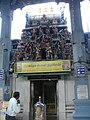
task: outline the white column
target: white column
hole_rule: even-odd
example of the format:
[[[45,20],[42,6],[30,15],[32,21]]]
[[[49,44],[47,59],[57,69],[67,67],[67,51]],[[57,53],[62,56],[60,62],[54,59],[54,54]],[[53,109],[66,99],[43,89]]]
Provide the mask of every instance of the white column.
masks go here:
[[[59,80],[57,86],[57,88],[58,92],[57,90],[58,98],[58,106],[59,104],[58,110],[58,114],[59,120],[66,120],[65,109],[65,89],[64,80]]]
[[[20,115],[23,116],[23,120],[29,120],[30,106],[30,80],[27,80],[27,77],[18,77],[16,80],[16,90],[19,91],[21,95],[20,96],[21,105],[23,105],[23,113]]]

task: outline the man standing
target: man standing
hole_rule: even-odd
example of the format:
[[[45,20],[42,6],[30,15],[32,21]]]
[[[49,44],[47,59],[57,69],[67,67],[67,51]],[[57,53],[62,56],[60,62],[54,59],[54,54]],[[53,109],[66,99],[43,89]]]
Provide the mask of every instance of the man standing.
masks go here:
[[[16,91],[17,92],[14,92],[13,96],[9,101],[8,107],[6,113],[6,120],[17,120],[15,118],[16,114],[20,112],[20,103],[19,96],[20,98],[20,93]]]

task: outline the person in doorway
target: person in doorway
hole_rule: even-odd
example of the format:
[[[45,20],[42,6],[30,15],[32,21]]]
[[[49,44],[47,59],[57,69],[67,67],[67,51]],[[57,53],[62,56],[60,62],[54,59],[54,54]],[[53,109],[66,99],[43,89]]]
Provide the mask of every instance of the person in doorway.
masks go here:
[[[15,93],[14,91],[13,97],[9,100],[8,107],[6,111],[6,120],[16,120],[16,118],[15,118],[18,112],[19,114],[20,110],[20,103],[19,96],[20,98],[20,93],[16,91]]]

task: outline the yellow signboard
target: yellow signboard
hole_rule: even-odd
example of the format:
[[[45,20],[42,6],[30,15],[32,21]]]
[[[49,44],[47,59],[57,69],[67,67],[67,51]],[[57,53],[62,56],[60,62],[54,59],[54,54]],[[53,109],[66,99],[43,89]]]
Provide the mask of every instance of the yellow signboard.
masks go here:
[[[42,73],[46,72],[44,73],[48,72],[46,73],[51,72],[62,72],[71,71],[70,66],[70,60],[56,60],[52,61],[45,61],[31,62],[32,61],[29,62],[25,61],[21,62],[17,62],[15,65],[15,67],[14,72],[17,73]]]

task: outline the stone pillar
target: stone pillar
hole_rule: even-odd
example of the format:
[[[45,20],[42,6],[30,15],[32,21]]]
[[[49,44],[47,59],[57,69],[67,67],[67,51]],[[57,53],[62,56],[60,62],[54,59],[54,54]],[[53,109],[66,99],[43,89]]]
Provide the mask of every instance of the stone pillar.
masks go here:
[[[70,0],[70,11],[71,15],[72,31],[72,36],[73,52],[73,56],[74,70],[74,74],[75,84],[74,88],[75,96],[75,102],[74,100],[75,107],[74,120],[90,120],[90,99],[88,87],[88,71],[86,61],[85,44],[84,35],[82,27],[81,15],[80,8],[80,0]]]
[[[8,79],[9,75],[9,69],[10,57],[10,53],[11,43],[10,39],[11,35],[11,26],[12,16],[12,12],[10,8],[10,0],[1,0],[1,16],[2,20],[1,33],[0,49],[0,69],[4,69],[5,76],[5,80],[6,78],[8,81],[9,77]]]
[[[56,106],[58,106],[57,108],[58,110],[57,109],[58,113],[57,112],[59,120],[66,120],[65,111],[65,89],[64,80],[58,80],[57,87],[57,92],[58,102],[57,100],[58,105]]]

